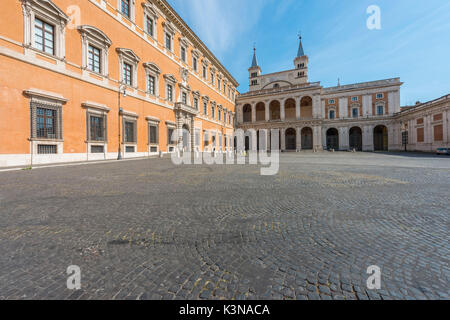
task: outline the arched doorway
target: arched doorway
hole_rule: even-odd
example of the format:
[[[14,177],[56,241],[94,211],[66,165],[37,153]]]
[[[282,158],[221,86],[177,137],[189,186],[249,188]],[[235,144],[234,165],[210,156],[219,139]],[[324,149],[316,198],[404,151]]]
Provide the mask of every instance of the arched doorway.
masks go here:
[[[287,99],[285,103],[285,119],[287,119],[291,120],[296,119],[296,105],[295,100],[290,98],[291,99]]]
[[[329,150],[333,149],[335,150],[339,150],[339,133],[337,129],[335,128],[329,128],[326,133],[327,149]]]
[[[243,122],[251,122],[252,118],[252,110],[251,105],[247,104],[243,106]]]
[[[182,128],[182,142],[183,150],[185,151],[189,151],[190,141],[190,133],[189,126],[185,124],[184,124]]]
[[[302,150],[312,150],[313,148],[313,132],[311,128],[310,127],[306,127],[301,130],[301,140]]]
[[[357,151],[362,151],[362,132],[361,128],[357,127],[352,127],[349,132],[349,142],[350,148],[351,150],[355,149]]]
[[[263,102],[259,102],[256,106],[256,121],[265,121],[265,104]]]
[[[301,118],[304,119],[310,119],[313,117],[312,108],[312,98],[308,96],[301,98],[300,106]]]
[[[296,150],[296,130],[292,128],[290,128],[286,130],[285,134],[285,138],[286,150]]]
[[[374,134],[373,132],[374,142],[374,150],[377,151],[388,151],[388,131],[387,127],[383,125],[379,125],[374,128]]]
[[[269,106],[270,110],[270,120],[280,120],[280,102],[276,100],[275,100],[271,102]]]

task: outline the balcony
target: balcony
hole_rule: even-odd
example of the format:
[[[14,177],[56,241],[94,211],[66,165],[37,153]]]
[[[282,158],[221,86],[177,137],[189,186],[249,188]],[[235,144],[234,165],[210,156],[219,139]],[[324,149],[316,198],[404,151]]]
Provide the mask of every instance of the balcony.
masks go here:
[[[191,106],[181,102],[176,102],[175,105],[174,110],[176,111],[180,111],[185,112],[187,113],[195,116],[199,114],[199,110],[196,109]]]

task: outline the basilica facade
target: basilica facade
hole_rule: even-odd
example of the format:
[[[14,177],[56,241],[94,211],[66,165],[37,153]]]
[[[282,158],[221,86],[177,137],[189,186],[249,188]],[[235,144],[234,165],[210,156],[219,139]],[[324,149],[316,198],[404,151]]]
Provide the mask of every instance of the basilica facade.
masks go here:
[[[273,135],[279,136],[277,147],[282,151],[320,150],[385,151],[401,150],[432,151],[439,147],[448,147],[449,127],[448,129],[450,100],[448,96],[426,103],[418,103],[414,106],[401,108],[400,103],[400,90],[403,83],[397,78],[328,87],[321,86],[320,82],[310,82],[308,78],[308,56],[304,52],[301,38],[293,69],[264,75],[258,63],[255,51],[249,73],[249,92],[240,94],[237,99],[237,127],[245,131],[245,148],[249,150],[273,149]]]

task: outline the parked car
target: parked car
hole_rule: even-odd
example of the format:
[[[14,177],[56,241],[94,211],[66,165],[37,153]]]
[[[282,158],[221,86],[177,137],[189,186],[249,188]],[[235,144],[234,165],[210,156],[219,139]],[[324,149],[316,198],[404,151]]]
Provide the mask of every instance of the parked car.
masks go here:
[[[436,155],[450,155],[450,148],[438,148],[436,153],[438,154]]]

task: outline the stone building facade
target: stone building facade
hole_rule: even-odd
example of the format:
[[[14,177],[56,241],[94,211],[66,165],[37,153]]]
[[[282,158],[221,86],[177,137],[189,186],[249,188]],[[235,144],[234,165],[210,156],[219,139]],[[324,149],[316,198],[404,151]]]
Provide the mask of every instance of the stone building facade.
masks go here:
[[[178,145],[185,149],[207,150],[212,148],[224,150],[231,148],[234,127],[236,90],[238,83],[222,64],[165,0],[2,0],[0,15],[0,102],[0,167],[60,162],[113,159],[117,159],[120,144],[122,158],[139,157],[170,152]],[[179,138],[172,139],[172,132],[186,130]]]
[[[403,137],[408,137],[408,150],[434,151],[436,147],[448,146],[448,128],[449,106],[448,99],[444,97],[435,101],[406,108],[400,108],[400,89],[403,83],[397,78],[329,87],[322,87],[320,82],[308,82],[308,57],[304,52],[302,42],[300,38],[298,53],[294,60],[294,69],[268,74],[262,74],[255,51],[249,73],[249,92],[239,95],[236,106],[237,114],[237,127],[246,131],[245,148],[252,150],[271,148],[271,132],[279,133],[279,148],[283,151],[318,150],[392,151],[390,150],[404,150]],[[423,118],[423,129],[419,128],[419,134],[417,134],[415,117]],[[415,140],[418,136],[420,141]]]

